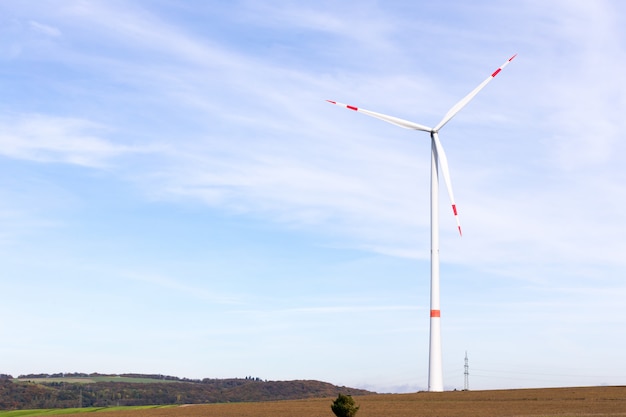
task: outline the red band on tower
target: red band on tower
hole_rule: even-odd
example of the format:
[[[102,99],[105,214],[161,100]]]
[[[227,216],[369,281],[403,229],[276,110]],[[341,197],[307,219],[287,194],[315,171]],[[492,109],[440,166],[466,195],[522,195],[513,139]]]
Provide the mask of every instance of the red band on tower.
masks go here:
[[[431,310],[430,315],[431,318],[435,317],[439,318],[441,313],[440,314],[440,310]]]

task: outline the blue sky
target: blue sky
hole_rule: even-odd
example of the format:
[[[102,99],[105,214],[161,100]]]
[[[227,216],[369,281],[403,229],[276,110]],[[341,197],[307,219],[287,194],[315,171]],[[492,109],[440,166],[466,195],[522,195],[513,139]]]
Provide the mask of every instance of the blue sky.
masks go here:
[[[405,130],[325,103],[328,98],[429,125],[435,125],[447,110],[515,52],[519,56],[439,133],[449,161],[464,236],[460,239],[442,189],[441,234],[442,320],[445,388],[463,388],[463,356],[469,351],[471,389],[625,384],[626,214],[625,111],[626,105],[626,6],[617,1],[440,1],[195,2],[161,1],[28,1],[0,3],[0,288],[5,315],[0,322],[0,372],[16,375],[34,372],[159,373],[191,378],[254,377],[271,380],[315,379],[382,392],[406,392],[427,388],[429,293],[429,139],[426,133]]]

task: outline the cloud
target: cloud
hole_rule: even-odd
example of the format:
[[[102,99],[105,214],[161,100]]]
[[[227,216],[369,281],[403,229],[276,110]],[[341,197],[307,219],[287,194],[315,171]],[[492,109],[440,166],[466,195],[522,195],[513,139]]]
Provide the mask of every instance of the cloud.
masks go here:
[[[47,36],[54,37],[60,37],[62,34],[58,28],[40,23],[36,21],[31,20],[28,25],[37,32]]]
[[[156,288],[161,288],[183,294],[190,297],[217,304],[234,305],[241,304],[241,297],[237,295],[226,295],[213,292],[201,287],[185,284],[183,280],[157,274],[152,274],[133,272],[124,272],[123,276],[131,280],[143,283]]]
[[[569,171],[588,168],[609,162],[626,149],[618,134],[626,127],[622,114],[626,101],[626,85],[621,76],[621,70],[626,62],[626,56],[619,41],[624,35],[623,25],[617,18],[621,12],[617,4],[608,2],[585,3],[573,2],[559,5],[558,16],[552,29],[557,36],[548,48],[555,50],[567,48],[569,53],[557,55],[562,62],[553,62],[558,71],[558,78],[546,86],[547,95],[542,101],[549,103],[550,119],[545,122],[557,126],[552,141],[556,161],[562,169]],[[563,98],[570,98],[565,103]]]
[[[366,306],[340,306],[318,307],[311,307],[293,308],[277,311],[273,311],[273,313],[288,314],[315,314],[322,313],[320,314],[351,313],[358,314],[362,313],[381,312],[408,311],[423,310],[425,309],[414,306],[408,306],[394,305],[390,306],[372,305]]]
[[[125,145],[117,145],[100,137],[100,133],[105,130],[104,126],[83,119],[57,117],[38,114],[27,114],[25,115],[5,116],[0,119],[0,154],[13,158],[42,162],[53,162],[101,168],[114,158],[132,152],[139,152],[137,148]]]

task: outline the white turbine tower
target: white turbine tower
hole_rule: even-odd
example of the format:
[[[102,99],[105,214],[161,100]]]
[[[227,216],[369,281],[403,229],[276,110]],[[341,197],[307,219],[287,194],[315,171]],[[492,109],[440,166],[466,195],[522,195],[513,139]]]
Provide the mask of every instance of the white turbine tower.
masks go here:
[[[380,119],[403,128],[429,132],[431,139],[431,263],[430,322],[429,374],[428,383],[428,391],[443,392],[443,378],[441,344],[440,305],[439,246],[438,209],[438,192],[439,186],[438,169],[441,168],[460,235],[462,234],[458,213],[453,194],[446,155],[439,139],[438,132],[448,122],[464,107],[505,67],[515,58],[515,54],[496,70],[485,80],[466,96],[457,103],[448,111],[440,122],[433,128],[391,116],[333,101],[327,100],[329,102],[366,115]]]

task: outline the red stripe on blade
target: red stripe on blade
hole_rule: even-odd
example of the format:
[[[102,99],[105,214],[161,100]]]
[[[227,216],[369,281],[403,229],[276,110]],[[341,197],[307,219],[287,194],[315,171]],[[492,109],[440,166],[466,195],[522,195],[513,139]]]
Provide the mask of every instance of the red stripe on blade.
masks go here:
[[[440,310],[431,310],[430,315],[431,319],[433,317],[440,317],[441,313],[440,314]]]
[[[358,108],[350,105],[347,105],[347,108],[351,110],[358,111]]]
[[[501,70],[501,68],[498,68],[492,75],[492,77],[495,77]]]
[[[338,104],[334,101],[330,100],[325,100],[328,102],[332,104]]]
[[[452,207],[454,215],[456,216],[458,215],[456,205],[453,204]]]

